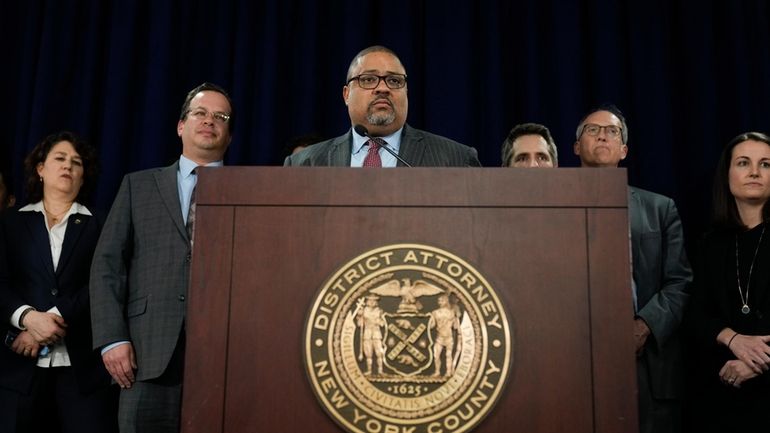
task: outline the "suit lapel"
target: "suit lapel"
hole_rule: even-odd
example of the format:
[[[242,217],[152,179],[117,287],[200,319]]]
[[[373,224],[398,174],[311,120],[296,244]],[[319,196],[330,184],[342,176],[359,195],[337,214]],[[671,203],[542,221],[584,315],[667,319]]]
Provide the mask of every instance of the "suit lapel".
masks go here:
[[[405,124],[402,133],[399,151],[399,155],[412,166],[422,166],[425,150],[424,138],[422,134]],[[397,165],[399,166],[403,166],[403,164],[399,161]]]
[[[639,196],[632,186],[628,188],[629,199],[628,206],[629,222],[631,234],[632,254],[632,262],[634,257],[640,257],[641,252],[639,248],[641,244],[640,241],[640,236],[642,229],[642,213],[643,213]]]
[[[47,270],[50,275],[54,276],[53,262],[48,234],[45,224],[45,216],[40,212],[19,212],[27,215],[24,221],[31,235],[36,250],[40,252],[37,256],[41,259],[43,268]]]
[[[177,182],[178,160],[177,162],[156,172],[154,174],[159,193],[167,211],[181,235],[188,239],[187,231],[183,220]]]
[[[78,214],[74,214],[70,216],[68,221],[58,265],[56,269],[56,274],[60,275],[62,271],[67,265],[80,238],[87,224],[90,223],[91,217],[87,215]]]
[[[352,133],[348,131],[348,133],[333,140],[329,148],[328,154],[327,156],[328,166],[335,167],[349,167],[351,162]]]

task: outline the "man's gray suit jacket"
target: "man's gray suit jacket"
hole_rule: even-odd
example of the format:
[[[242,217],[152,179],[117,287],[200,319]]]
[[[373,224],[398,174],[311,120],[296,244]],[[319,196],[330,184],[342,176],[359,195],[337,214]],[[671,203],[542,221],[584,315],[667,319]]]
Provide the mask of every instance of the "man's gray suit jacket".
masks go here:
[[[642,356],[646,359],[649,371],[649,388],[655,398],[662,399],[680,398],[683,391],[681,348],[679,329],[688,297],[688,286],[692,280],[692,272],[686,256],[681,221],[674,201],[667,197],[634,187],[629,187],[629,213],[632,242],[633,279],[636,283],[638,312],[637,316],[643,319],[651,330]]]
[[[470,166],[477,167],[481,166],[475,149],[452,140],[405,125],[402,131],[399,156],[412,166],[435,167],[463,167]],[[352,130],[347,133],[338,137],[312,145],[297,154],[288,156],[284,162],[284,166],[332,166],[341,167],[350,166],[352,141]],[[400,161],[397,166],[404,166]]]
[[[90,287],[91,309],[93,328],[93,345],[96,350],[116,341],[127,340],[131,342],[135,350],[138,369],[135,377],[140,381],[156,378],[164,372],[177,343],[184,322],[191,258],[191,246],[182,215],[177,184],[178,162],[170,166],[132,173],[125,176],[105,224],[95,252],[91,270]]]

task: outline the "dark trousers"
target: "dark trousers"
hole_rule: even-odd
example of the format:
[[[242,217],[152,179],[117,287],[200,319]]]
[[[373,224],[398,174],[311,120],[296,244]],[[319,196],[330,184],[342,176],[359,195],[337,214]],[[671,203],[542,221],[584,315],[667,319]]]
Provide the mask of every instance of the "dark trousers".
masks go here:
[[[680,400],[674,399],[659,399],[654,397],[650,386],[649,371],[645,358],[637,359],[638,400],[639,418],[640,425],[639,430],[640,433],[682,433],[682,404]]]
[[[131,388],[120,390],[119,419],[120,433],[177,433],[180,428],[181,402],[184,364],[184,355],[185,339],[183,330],[178,341],[169,364],[163,374],[156,379],[135,382]]]
[[[117,432],[117,406],[118,390],[117,385],[103,388],[89,394],[81,393],[76,383],[74,373],[71,367],[55,367],[53,368],[35,368],[30,394],[25,395],[9,390],[0,390],[4,407],[2,411],[4,416],[9,415],[12,419],[5,419],[1,425],[8,427],[6,431],[20,433],[110,433]]]

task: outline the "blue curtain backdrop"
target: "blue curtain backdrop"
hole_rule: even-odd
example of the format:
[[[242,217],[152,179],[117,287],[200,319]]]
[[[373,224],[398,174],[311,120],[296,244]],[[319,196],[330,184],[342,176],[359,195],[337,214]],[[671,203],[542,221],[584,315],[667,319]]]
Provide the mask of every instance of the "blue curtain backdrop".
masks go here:
[[[216,82],[230,91],[238,118],[226,163],[233,165],[280,165],[288,138],[314,131],[331,138],[350,128],[341,92],[348,63],[357,51],[372,44],[384,44],[398,52],[409,74],[410,124],[476,147],[485,166],[500,166],[500,144],[512,125],[530,120],[550,126],[558,143],[561,166],[579,165],[572,151],[576,124],[588,108],[604,102],[614,103],[625,112],[630,128],[630,153],[626,163],[631,183],[676,198],[689,238],[706,226],[711,176],[720,149],[732,137],[746,130],[770,131],[767,107],[770,96],[770,7],[767,1],[600,0],[450,1],[391,0],[386,2],[274,0],[214,1],[0,0],[0,38],[3,42],[2,69],[2,164],[12,169],[17,194],[22,193],[22,157],[48,133],[61,129],[74,130],[100,149],[103,170],[95,199],[96,208],[108,209],[124,173],[166,164],[177,158],[182,147],[174,131],[185,92],[204,81]]]

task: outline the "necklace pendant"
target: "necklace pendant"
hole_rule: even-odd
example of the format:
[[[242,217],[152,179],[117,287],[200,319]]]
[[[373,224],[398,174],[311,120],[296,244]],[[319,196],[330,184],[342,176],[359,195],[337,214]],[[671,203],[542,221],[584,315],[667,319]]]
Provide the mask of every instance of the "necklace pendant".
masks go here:
[[[750,313],[750,307],[748,305],[744,304],[741,309],[741,312],[745,315],[746,315]]]

